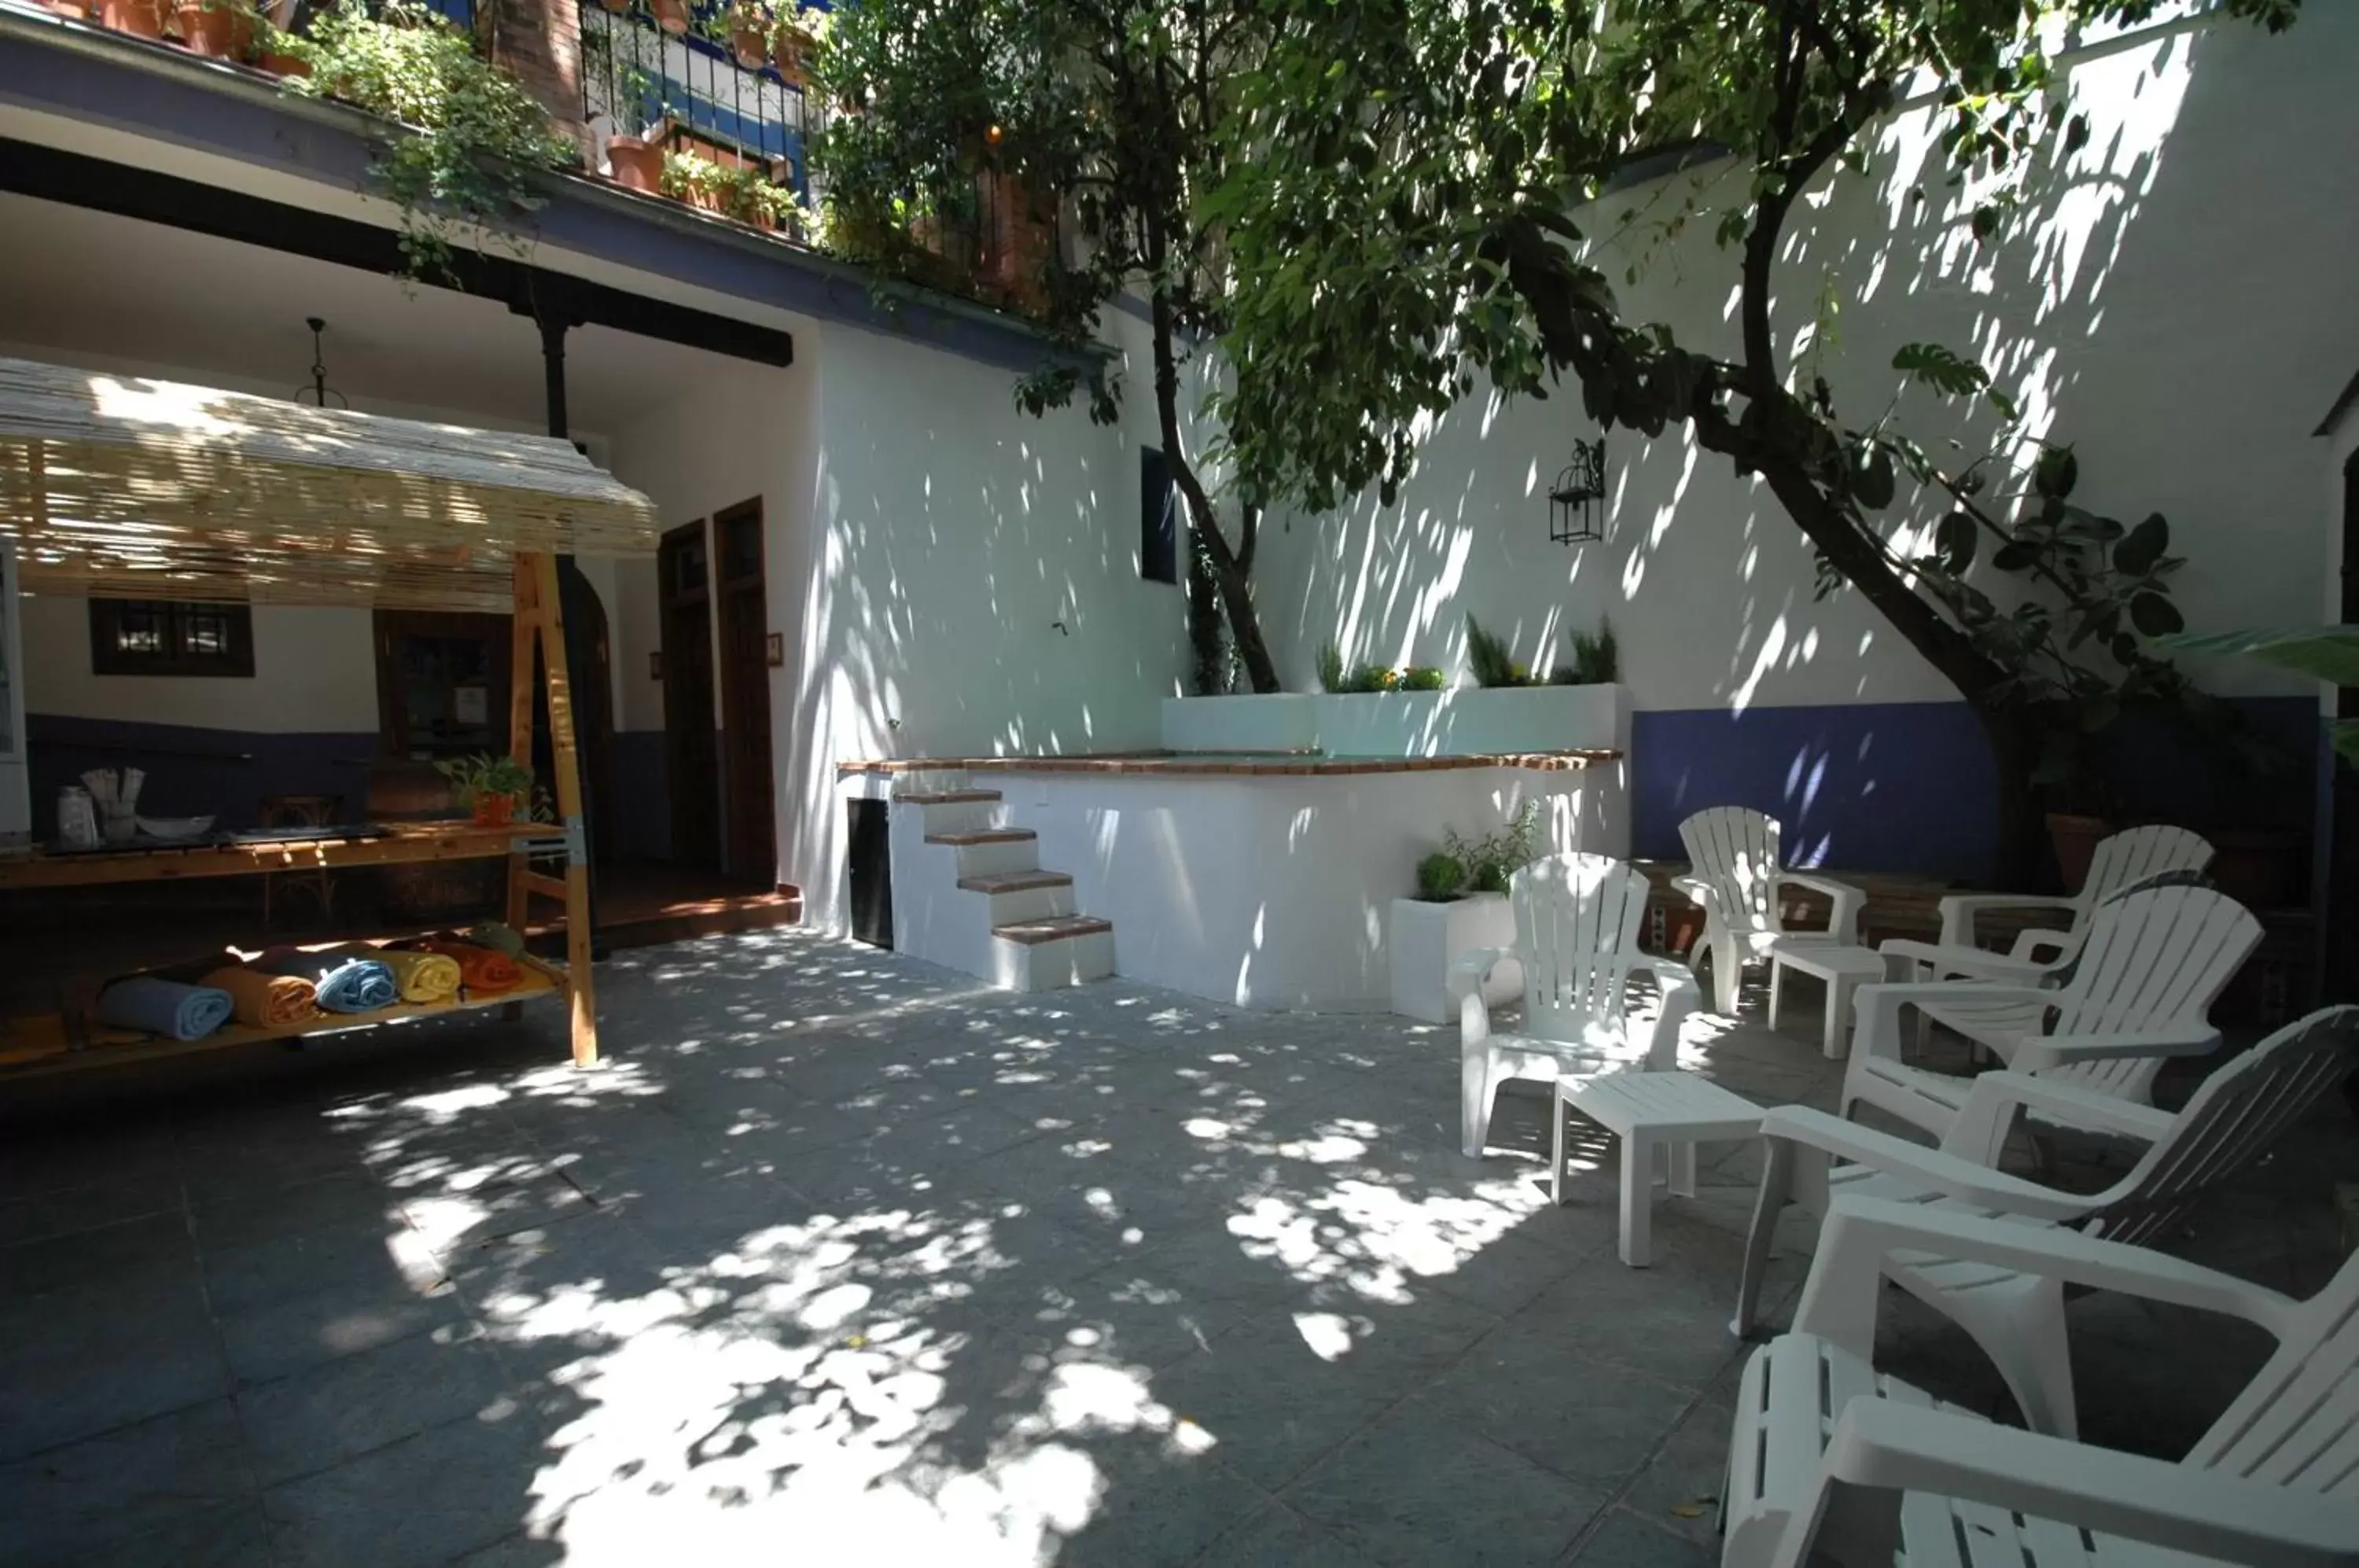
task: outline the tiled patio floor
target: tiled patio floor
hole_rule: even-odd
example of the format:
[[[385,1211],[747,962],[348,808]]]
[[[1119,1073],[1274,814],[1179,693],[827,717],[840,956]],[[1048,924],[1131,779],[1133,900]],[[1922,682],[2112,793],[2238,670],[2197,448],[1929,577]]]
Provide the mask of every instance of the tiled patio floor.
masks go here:
[[[1454,1150],[1455,1036],[1386,1018],[1247,1015],[1116,982],[1038,999],[999,995],[915,962],[780,930],[623,954],[600,971],[611,1067],[588,1076],[566,1070],[551,1019],[394,1032],[0,1127],[0,1564],[322,1565],[621,1563],[1290,1565],[1706,1564],[1738,1345],[1725,1334],[1755,1153],[1728,1150],[1699,1199],[1659,1214],[1654,1269],[1615,1261],[1611,1175],[1584,1177],[1573,1206],[1548,1208],[1536,1160],[1465,1160]],[[2075,1307],[2085,1422],[2095,1436],[2162,1452],[2200,1432],[2261,1347],[2102,1297]],[[2339,1103],[2292,1151],[2198,1225],[2194,1247],[2278,1285],[2313,1289],[2333,1261],[2326,1174],[2348,1151]],[[1840,1067],[1817,1056],[1801,1007],[1790,1039],[1707,1019],[1692,1035],[1722,1081],[1760,1101],[1830,1100]],[[1945,1323],[1895,1302],[1882,1358],[1891,1368],[1994,1410],[1992,1377]]]

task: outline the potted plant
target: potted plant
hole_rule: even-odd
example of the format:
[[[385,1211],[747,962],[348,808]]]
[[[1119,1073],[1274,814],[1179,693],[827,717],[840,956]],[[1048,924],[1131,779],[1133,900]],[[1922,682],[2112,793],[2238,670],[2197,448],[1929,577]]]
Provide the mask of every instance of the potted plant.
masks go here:
[[[718,161],[691,153],[667,151],[661,155],[661,193],[716,214],[723,211],[723,191],[729,174]]]
[[[97,0],[97,17],[101,27],[152,40],[164,38],[168,0]]]
[[[1451,967],[1466,953],[1483,948],[1512,946],[1515,937],[1514,916],[1506,893],[1509,876],[1531,859],[1538,835],[1538,807],[1533,802],[1495,832],[1471,839],[1453,830],[1445,834],[1441,847],[1418,863],[1416,895],[1392,901],[1387,942],[1393,1012],[1431,1023],[1446,1024],[1457,1018],[1457,1007],[1447,988]],[[1483,993],[1486,1006],[1498,1007],[1515,1000],[1523,981],[1518,966],[1500,965],[1485,979]]]
[[[255,54],[263,19],[248,0],[180,0],[176,8],[177,26],[182,44],[192,51],[212,58],[238,61],[247,60]]]
[[[827,12],[785,5],[771,12],[766,41],[769,63],[785,82],[799,89],[807,89],[811,83],[817,51],[826,27]]]
[[[498,826],[516,819],[519,813],[530,815],[534,779],[531,768],[512,757],[477,756],[437,762],[434,766],[452,785],[478,825]]]
[[[1609,620],[1601,618],[1598,631],[1594,635],[1576,630],[1571,635],[1568,660],[1558,665],[1550,676],[1550,684],[1562,685],[1610,684],[1619,680],[1618,645]]]
[[[687,0],[650,0],[652,13],[658,27],[664,33],[676,37],[685,36],[690,28],[690,14]]]
[[[724,14],[723,22],[728,42],[739,66],[748,71],[759,71],[768,62],[770,54],[769,41],[776,18],[767,7],[752,0],[740,0]]]

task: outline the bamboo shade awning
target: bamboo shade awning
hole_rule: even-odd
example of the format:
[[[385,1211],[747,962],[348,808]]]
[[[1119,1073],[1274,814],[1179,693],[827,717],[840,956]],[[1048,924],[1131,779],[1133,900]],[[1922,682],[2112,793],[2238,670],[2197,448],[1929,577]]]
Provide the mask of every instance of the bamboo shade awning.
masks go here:
[[[511,561],[519,551],[652,556],[660,528],[653,503],[594,466],[567,441],[355,413],[211,388],[0,357],[0,533],[17,543],[22,585],[36,592],[118,597],[506,610],[512,604]]]

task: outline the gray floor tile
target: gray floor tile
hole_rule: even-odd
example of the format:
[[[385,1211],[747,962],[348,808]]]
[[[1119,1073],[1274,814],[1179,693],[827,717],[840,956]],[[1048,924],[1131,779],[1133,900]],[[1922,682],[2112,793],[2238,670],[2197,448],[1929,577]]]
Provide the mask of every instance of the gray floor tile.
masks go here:
[[[1238,1519],[1266,1504],[1267,1497],[1212,1458],[1163,1454],[1128,1454],[1102,1451],[1094,1456],[1106,1474],[1106,1486],[1087,1523],[1059,1543],[1055,1560],[1060,1568],[1175,1568],[1191,1563]]]
[[[1419,1399],[1437,1410],[1560,1475],[1615,1488],[1643,1467],[1698,1397],[1691,1391],[1661,1382],[1648,1375],[1568,1353],[1555,1336],[1536,1335],[1527,1328],[1493,1335],[1440,1377]]]
[[[1457,1152],[1455,1031],[1368,1017],[1252,1014],[1117,982],[1038,997],[1002,995],[913,960],[783,931],[621,955],[601,974],[609,1069],[574,1074],[546,1022],[406,1031],[396,1051],[348,1041],[218,1094],[194,1089],[143,1127],[112,1121],[0,1144],[13,1235],[86,1226],[0,1250],[0,1439],[41,1447],[22,1469],[0,1463],[0,1513],[38,1552],[0,1529],[0,1568],[17,1561],[244,1565],[267,1528],[277,1563],[555,1568],[560,1508],[669,1510],[664,1541],[747,1540],[735,1501],[789,1530],[844,1476],[861,1497],[963,1486],[970,1503],[1014,1476],[1057,1495],[1047,1547],[1060,1562],[1322,1567],[1497,1563],[1700,1564],[1709,1553],[1740,1346],[1726,1334],[1756,1160],[1742,1148],[1710,1164],[1700,1200],[1658,1206],[1656,1268],[1618,1264],[1611,1149],[1562,1210],[1544,1202],[1541,1097],[1509,1095],[1484,1161]],[[2213,1416],[2240,1362],[2217,1333],[2081,1301],[2073,1333],[2092,1432],[2180,1434]],[[2337,1260],[2327,1189],[2349,1140],[2338,1117],[2288,1142],[2243,1202],[2201,1215],[2190,1243],[2251,1277],[2313,1285]],[[1824,1103],[1841,1079],[1806,1040],[1768,1037],[1747,1014],[1711,1042],[1715,1071],[1756,1096]],[[1945,1321],[1898,1306],[1877,1360],[1976,1408],[2001,1403],[1985,1358]],[[1815,1230],[1789,1221],[1766,1307],[1781,1323]],[[250,1449],[218,1421],[233,1371],[258,1426]],[[295,1478],[255,1495],[247,1456],[224,1491],[219,1467],[243,1452]],[[190,1212],[137,1216],[145,1182],[190,1194]],[[149,1436],[212,1412],[214,1446]],[[2064,1181],[2118,1178],[2073,1149]]]
[[[1210,1435],[1217,1455],[1255,1483],[1276,1491],[1347,1440],[1397,1399],[1397,1387],[1377,1378],[1364,1378],[1344,1358],[1325,1360],[1284,1320],[1263,1320],[1219,1337],[1211,1346],[1161,1369],[1151,1384],[1156,1398]]]
[[[1712,1568],[1719,1554],[1705,1543],[1660,1530],[1618,1508],[1610,1513],[1571,1560],[1574,1568]]]
[[[214,1399],[0,1467],[0,1563],[12,1568],[96,1563],[227,1563],[250,1562],[259,1512],[234,1414],[225,1400]]]
[[[1570,1482],[1419,1409],[1408,1407],[1349,1444],[1288,1490],[1286,1500],[1364,1554],[1397,1568],[1452,1564],[1467,1568],[1521,1568],[1553,1563],[1609,1497],[1605,1490]]]
[[[530,1491],[537,1466],[549,1458],[538,1430],[519,1416],[503,1421],[461,1419],[263,1493],[277,1568],[426,1568],[500,1541],[527,1523],[536,1504]]]
[[[326,1362],[387,1345],[435,1328],[457,1325],[464,1321],[465,1313],[454,1288],[444,1282],[421,1292],[402,1283],[369,1281],[353,1287],[316,1291],[289,1300],[270,1300],[220,1315],[218,1324],[233,1373],[242,1386],[264,1382],[302,1372]]]
[[[0,1459],[12,1458],[90,1437],[226,1394],[230,1377],[217,1335],[194,1278],[139,1280],[128,1289],[100,1287],[55,1294],[14,1307],[0,1318]]]
[[[1274,1504],[1215,1542],[1196,1563],[1196,1568],[1375,1568],[1371,1560],[1284,1506]]]
[[[122,1222],[179,1212],[184,1206],[179,1181],[174,1175],[132,1174],[53,1189],[37,1195],[0,1204],[0,1248],[68,1236]]]
[[[179,1213],[162,1213],[0,1249],[0,1277],[12,1301],[97,1284],[130,1292],[195,1277],[197,1256],[186,1216]]]
[[[499,1361],[465,1323],[447,1325],[314,1367],[306,1371],[240,1390],[236,1401],[260,1483],[267,1486],[338,1465],[429,1428],[473,1417],[496,1418],[513,1406]]]

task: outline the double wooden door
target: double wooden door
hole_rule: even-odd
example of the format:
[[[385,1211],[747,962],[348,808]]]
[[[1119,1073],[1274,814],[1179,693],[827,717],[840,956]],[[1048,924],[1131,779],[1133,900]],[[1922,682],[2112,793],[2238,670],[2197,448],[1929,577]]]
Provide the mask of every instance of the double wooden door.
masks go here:
[[[674,860],[686,866],[720,870],[735,879],[773,887],[777,876],[771,763],[770,670],[762,507],[758,498],[715,514],[709,530],[701,520],[668,533],[658,556],[662,587],[666,724]]]

